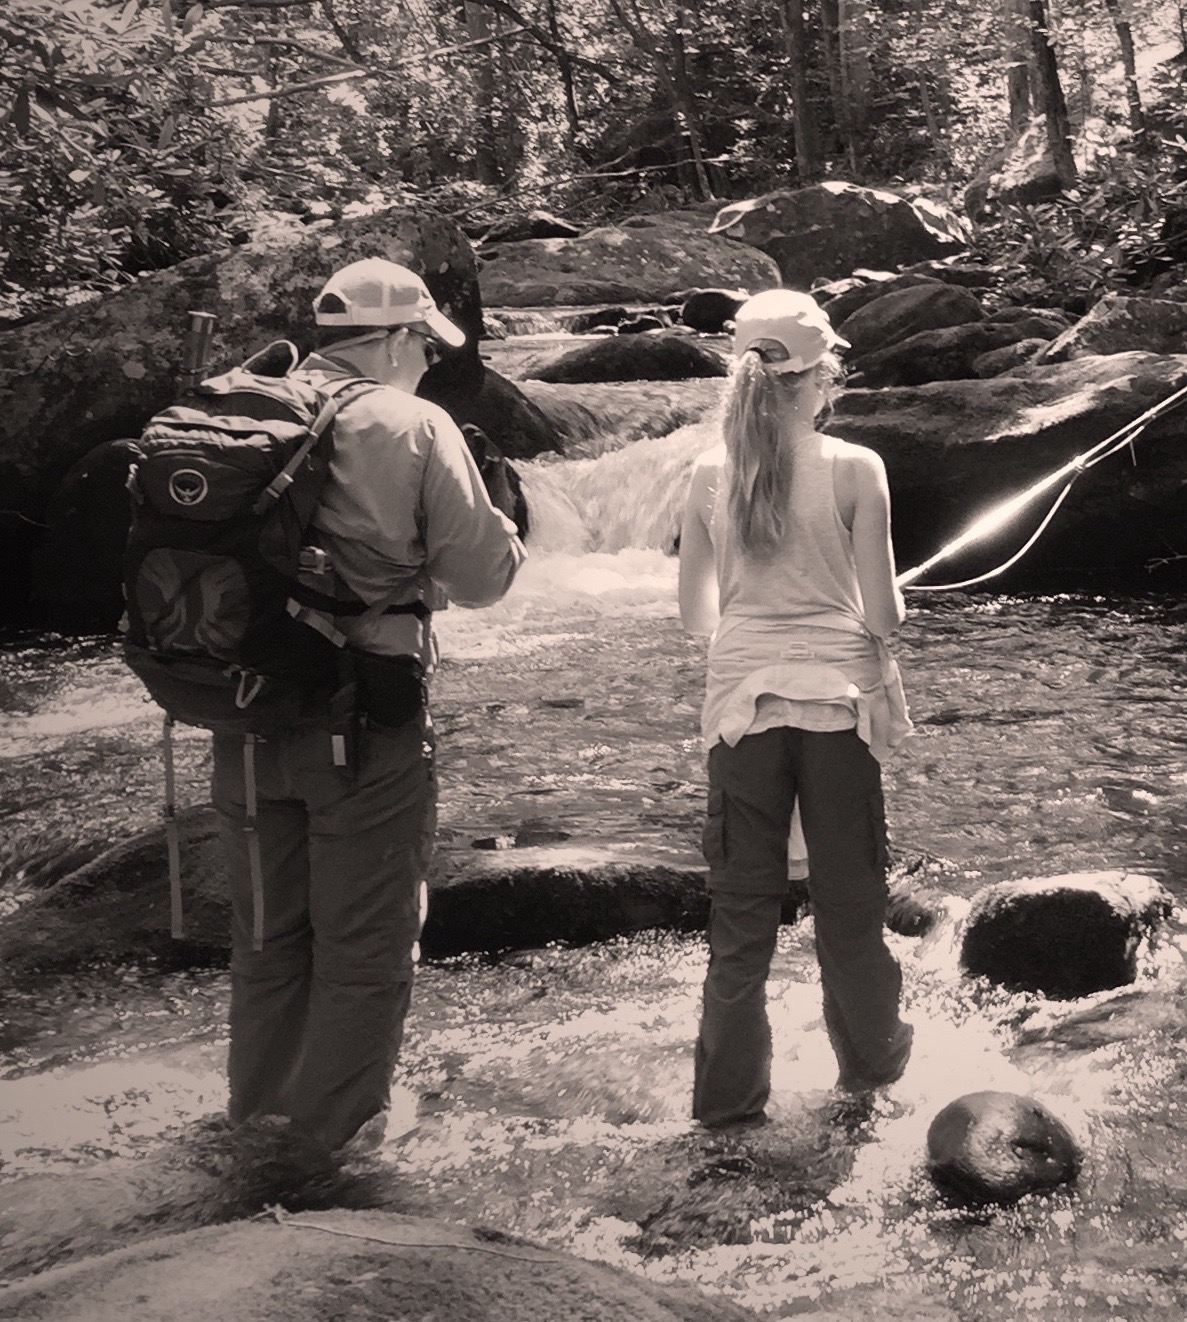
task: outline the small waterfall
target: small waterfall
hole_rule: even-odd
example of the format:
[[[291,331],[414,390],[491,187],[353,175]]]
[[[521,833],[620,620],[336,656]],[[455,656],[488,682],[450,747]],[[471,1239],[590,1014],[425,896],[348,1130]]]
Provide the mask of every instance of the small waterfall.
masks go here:
[[[711,417],[683,426],[665,436],[643,439],[593,459],[541,460],[519,466],[533,523],[528,549],[537,552],[571,554],[602,552],[612,554],[630,548],[672,552],[678,532],[691,468],[696,457],[715,443],[718,428]]]

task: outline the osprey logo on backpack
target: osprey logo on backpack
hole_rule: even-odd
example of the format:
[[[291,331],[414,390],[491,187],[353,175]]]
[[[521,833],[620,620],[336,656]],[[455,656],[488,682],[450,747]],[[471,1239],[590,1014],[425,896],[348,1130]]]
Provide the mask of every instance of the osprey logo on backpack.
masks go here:
[[[128,483],[133,499],[132,525],[125,557],[126,660],[171,719],[222,733],[264,735],[322,719],[350,678],[343,637],[312,610],[339,616],[361,612],[300,586],[301,552],[328,473],[333,421],[341,401],[381,387],[374,381],[350,377],[321,392],[299,374],[266,376],[242,367],[203,382],[189,395],[150,420],[138,443],[138,458]]]
[[[209,488],[206,478],[197,470],[190,468],[176,470],[169,478],[168,489],[171,496],[179,505],[192,506],[201,503],[207,496]]]

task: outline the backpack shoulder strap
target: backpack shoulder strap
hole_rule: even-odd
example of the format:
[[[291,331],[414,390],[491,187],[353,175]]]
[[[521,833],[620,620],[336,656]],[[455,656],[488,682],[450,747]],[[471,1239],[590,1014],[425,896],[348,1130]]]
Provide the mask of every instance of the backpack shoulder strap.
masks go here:
[[[263,491],[255,503],[253,511],[257,516],[263,514],[293,482],[295,474],[313,447],[330,426],[343,404],[366,393],[382,388],[380,383],[370,378],[348,378],[329,386],[317,388],[317,395],[323,402],[314,420],[308,425],[306,437],[281,470]]]

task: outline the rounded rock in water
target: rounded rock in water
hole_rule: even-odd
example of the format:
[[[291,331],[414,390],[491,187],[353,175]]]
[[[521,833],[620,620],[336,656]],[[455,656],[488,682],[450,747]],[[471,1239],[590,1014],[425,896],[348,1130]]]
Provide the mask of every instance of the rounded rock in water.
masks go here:
[[[1012,1203],[1027,1194],[1052,1189],[1077,1178],[1082,1162],[1081,1150],[1066,1126],[1038,1101],[1010,1092],[985,1091],[964,1095],[943,1108],[933,1120],[927,1135],[928,1174],[944,1192],[968,1203]]]

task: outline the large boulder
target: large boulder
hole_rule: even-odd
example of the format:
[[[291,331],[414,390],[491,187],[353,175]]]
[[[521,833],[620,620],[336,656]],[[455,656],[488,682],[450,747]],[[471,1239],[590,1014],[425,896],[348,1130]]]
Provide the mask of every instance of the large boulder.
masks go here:
[[[995,373],[978,371],[975,364],[992,352],[1024,341],[1045,343],[1049,326],[1044,318],[1003,322],[994,320],[976,321],[922,331],[907,336],[871,353],[857,356],[852,363],[851,383],[865,387],[918,385],[931,381],[962,379]],[[1017,359],[1007,365],[1016,366]]]
[[[983,1091],[966,1095],[946,1105],[935,1117],[927,1133],[927,1165],[932,1179],[946,1192],[962,1202],[976,1205],[990,1203],[1011,1204],[1027,1194],[1051,1190],[1078,1177],[1083,1156],[1072,1134],[1063,1123],[1038,1101],[1009,1092]]]
[[[846,390],[836,403],[829,431],[877,450],[886,462],[893,499],[896,549],[900,565],[913,565],[931,555],[995,502],[1016,495],[1187,384],[1187,356],[1132,354],[1084,358],[1061,364],[1023,366],[991,379],[935,382],[913,387]],[[1168,549],[1181,545],[1187,518],[1187,408],[1155,420],[1135,444],[1136,465],[1119,455],[1080,476],[1058,515],[1009,581],[1083,583],[1087,574],[1125,569],[1132,573],[1168,557]],[[997,537],[934,571],[924,582],[942,582],[996,565],[1021,545],[1038,516],[1006,525]]]
[[[684,336],[659,334],[623,338],[619,336],[604,338],[581,345],[562,354],[554,361],[532,371],[527,379],[556,383],[602,382],[648,380],[681,380],[709,377],[726,377],[729,370],[722,355]]]
[[[130,439],[115,439],[92,448],[69,469],[45,510],[45,535],[30,556],[31,594],[52,619],[68,619],[80,628],[111,629],[123,613],[122,562],[130,525],[130,506],[126,483],[137,451]]]
[[[1110,294],[1105,296],[1082,318],[1052,341],[1040,356],[1040,361],[1057,362],[1089,355],[1122,353],[1137,350],[1171,354],[1187,354],[1187,302]]]
[[[977,356],[971,361],[971,375],[983,378],[988,378],[1012,372],[1016,368],[1037,360],[1039,354],[1050,341],[1042,336],[1021,339]]]
[[[975,295],[963,288],[936,281],[926,282],[885,293],[864,304],[838,324],[834,322],[835,329],[852,347],[852,357],[858,359],[920,332],[981,321],[985,318],[985,312]]]
[[[113,1207],[108,1215],[139,1213],[141,1235],[123,1234],[128,1246],[105,1255],[51,1269],[22,1281],[9,1280],[0,1300],[0,1319],[9,1322],[222,1322],[321,1322],[348,1317],[357,1322],[409,1319],[457,1322],[589,1322],[754,1322],[755,1314],[726,1300],[702,1295],[687,1285],[654,1283],[622,1270],[515,1239],[498,1231],[388,1212],[329,1209],[197,1228],[178,1234],[176,1204],[163,1191],[155,1204]],[[179,1170],[182,1188],[196,1183],[202,1176]],[[125,1202],[136,1194],[136,1178],[127,1174]],[[144,1239],[147,1225],[158,1233]]]
[[[0,414],[0,481],[8,506],[39,516],[51,491],[72,463],[100,442],[138,433],[145,420],[177,394],[189,310],[202,309],[218,316],[209,355],[211,370],[241,361],[270,339],[289,336],[304,350],[312,346],[312,298],[334,268],[366,255],[386,256],[421,272],[441,306],[471,337],[438,373],[481,380],[478,342],[483,329],[475,260],[468,241],[453,222],[423,213],[395,210],[325,228],[302,229],[211,256],[198,257],[147,276],[114,293],[61,310],[0,333],[0,370],[6,383],[6,407]]]
[[[620,224],[597,227],[574,239],[544,239],[502,244],[482,251],[479,277],[484,301],[491,307],[507,307],[662,302],[677,291],[709,283],[729,287],[740,286],[752,292],[779,286],[780,278],[776,263],[755,250],[709,233],[703,215],[662,214],[636,217]]]
[[[776,259],[784,285],[807,290],[816,280],[846,277],[859,268],[893,269],[923,260],[947,256],[966,248],[968,234],[965,222],[953,213],[926,201],[913,201],[897,194],[841,182],[831,182],[793,191],[778,191],[721,208],[711,229],[758,248]]]
[[[4,491],[5,519],[0,525],[0,552],[10,567],[0,588],[0,603],[14,613],[24,606],[25,568],[34,540],[27,531],[44,523],[55,491],[73,465],[102,443],[137,434],[147,419],[177,394],[189,310],[202,309],[218,315],[209,358],[210,370],[242,360],[271,338],[290,336],[303,351],[312,345],[311,301],[330,271],[362,256],[381,255],[419,270],[441,306],[470,336],[465,348],[451,353],[426,376],[422,391],[434,399],[471,401],[482,394],[485,370],[477,349],[484,325],[475,261],[468,241],[453,222],[429,214],[395,210],[323,228],[298,229],[212,256],[199,257],[145,277],[119,291],[0,332],[0,375],[6,383],[5,409],[0,410],[0,486]],[[485,417],[465,417],[483,428],[504,454],[517,455],[555,448],[548,423],[527,405],[502,398],[516,393],[509,384],[500,390],[500,406]],[[56,534],[80,480],[77,470],[50,513]],[[97,490],[102,482],[92,463],[84,482]],[[60,561],[68,551],[50,547],[48,562]]]
[[[1173,906],[1170,894],[1151,877],[1116,870],[996,883],[975,896],[966,921],[960,957],[963,972],[1011,989],[1041,992],[1052,998],[1071,999],[1134,982],[1139,945],[1170,915]]]
[[[521,460],[564,450],[564,432],[543,408],[526,397],[518,385],[487,366],[477,384],[453,377],[426,375],[418,391],[420,395],[442,406],[460,426],[473,425],[482,429],[503,455],[513,460]]]

